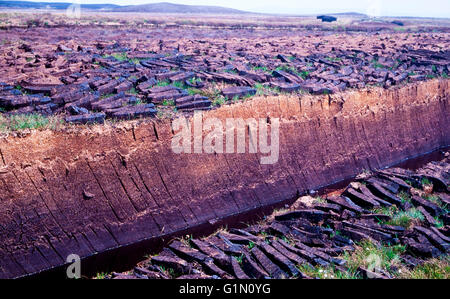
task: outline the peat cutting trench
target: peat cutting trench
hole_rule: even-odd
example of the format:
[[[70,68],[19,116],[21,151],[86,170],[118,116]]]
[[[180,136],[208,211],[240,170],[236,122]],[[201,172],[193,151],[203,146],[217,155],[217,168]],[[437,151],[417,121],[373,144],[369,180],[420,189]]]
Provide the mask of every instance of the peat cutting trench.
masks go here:
[[[330,95],[261,97],[203,113],[203,119],[254,118],[280,119],[280,151],[278,164],[260,165],[261,154],[176,154],[172,152],[171,143],[173,134],[169,120],[126,122],[114,126],[97,126],[69,129],[62,131],[38,131],[25,136],[4,137],[0,142],[0,278],[12,278],[33,275],[64,266],[67,255],[77,254],[87,262],[91,260],[100,263],[114,255],[126,265],[135,262],[136,256],[128,253],[139,247],[150,247],[146,240],[160,246],[159,240],[194,233],[205,233],[203,224],[209,227],[223,223],[232,216],[250,220],[246,215],[257,214],[253,211],[285,204],[302,194],[350,178],[366,170],[381,169],[412,158],[450,145],[449,88],[449,79],[436,79],[387,89],[373,88]],[[119,256],[115,250],[124,249]]]

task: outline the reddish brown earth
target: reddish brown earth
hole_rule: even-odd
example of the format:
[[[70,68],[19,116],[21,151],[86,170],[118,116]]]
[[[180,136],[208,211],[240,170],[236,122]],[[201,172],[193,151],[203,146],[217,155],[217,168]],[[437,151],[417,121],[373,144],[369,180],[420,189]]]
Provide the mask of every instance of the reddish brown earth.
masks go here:
[[[64,264],[66,256],[75,253],[83,257],[144,239],[176,232],[203,223],[294,197],[306,191],[350,177],[366,169],[379,169],[403,160],[450,144],[448,99],[449,95],[449,79],[436,79],[389,89],[378,88],[319,96],[298,96],[258,97],[242,103],[223,107],[206,113],[204,117],[280,118],[280,161],[273,165],[260,165],[258,154],[175,155],[170,148],[172,133],[169,120],[129,122],[111,126],[97,126],[56,131],[43,131],[0,139],[0,231],[0,277],[5,278],[23,276]]]

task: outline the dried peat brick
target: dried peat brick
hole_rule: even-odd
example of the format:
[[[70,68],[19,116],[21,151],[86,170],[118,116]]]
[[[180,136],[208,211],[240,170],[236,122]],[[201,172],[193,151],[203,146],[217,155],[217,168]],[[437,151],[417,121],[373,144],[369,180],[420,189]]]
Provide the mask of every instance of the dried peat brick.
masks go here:
[[[105,113],[90,113],[92,114],[87,114],[79,115],[69,116],[65,118],[65,121],[69,123],[82,124],[103,124],[105,120]]]

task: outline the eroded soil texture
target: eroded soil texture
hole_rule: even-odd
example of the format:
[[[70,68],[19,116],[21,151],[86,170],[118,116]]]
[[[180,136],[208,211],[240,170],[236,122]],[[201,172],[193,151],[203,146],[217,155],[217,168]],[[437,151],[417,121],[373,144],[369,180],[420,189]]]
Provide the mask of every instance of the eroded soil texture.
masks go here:
[[[448,77],[450,58],[448,33],[359,33],[290,31],[272,30],[203,30],[198,28],[184,29],[139,29],[96,27],[66,27],[11,28],[2,32],[2,42],[0,49],[0,111],[6,115],[27,113],[62,114],[69,123],[103,123],[105,118],[118,119],[131,119],[140,117],[170,114],[182,111],[206,110],[255,95],[289,93],[331,94],[348,89],[376,85],[385,87],[437,77]]]
[[[203,239],[188,237],[174,241],[158,255],[149,258],[127,273],[113,273],[100,277],[117,279],[220,278],[256,279],[271,278],[314,278],[318,276],[328,278],[393,278],[424,264],[429,258],[448,258],[449,246],[449,204],[450,162],[448,158],[439,162],[432,162],[416,171],[399,168],[381,170],[374,173],[364,173],[341,192],[322,197],[303,196],[288,209],[275,212],[269,219],[243,229],[220,230],[215,234]],[[372,260],[356,262],[349,257],[355,250],[366,251],[366,260],[371,249],[388,247],[391,253],[379,256],[381,262],[372,266]],[[392,263],[394,254],[398,255],[397,260]],[[324,276],[320,273],[330,273]]]

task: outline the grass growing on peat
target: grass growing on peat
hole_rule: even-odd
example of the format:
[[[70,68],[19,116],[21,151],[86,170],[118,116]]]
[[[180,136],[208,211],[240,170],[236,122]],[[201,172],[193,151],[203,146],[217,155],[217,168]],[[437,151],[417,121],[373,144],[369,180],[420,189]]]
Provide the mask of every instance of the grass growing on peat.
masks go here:
[[[331,265],[327,267],[319,267],[321,266],[312,267],[308,265],[302,265],[298,266],[299,270],[306,275],[316,278],[327,279],[361,279],[363,278],[361,274],[357,269],[361,267],[373,271],[382,271],[393,276],[397,276],[397,269],[401,266],[400,255],[407,251],[404,245],[377,245],[370,241],[366,240],[359,243],[355,247],[355,251],[351,252],[346,252],[338,258],[340,258],[346,261],[346,263],[342,270],[334,265]]]
[[[29,129],[47,129],[56,130],[62,126],[63,120],[57,117],[53,116],[49,117],[39,114],[21,114],[17,115],[6,116],[0,115],[0,132],[11,132],[24,130]]]
[[[446,257],[436,258],[428,261],[423,264],[418,266],[412,270],[407,270],[403,269],[402,273],[397,278],[414,279],[450,279],[450,256],[444,256]]]

